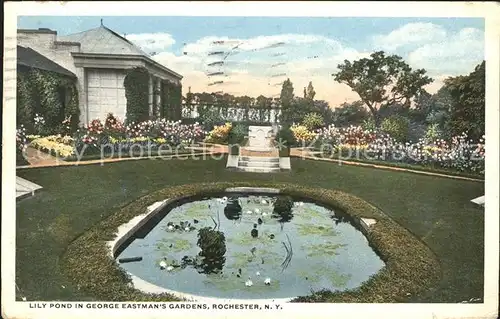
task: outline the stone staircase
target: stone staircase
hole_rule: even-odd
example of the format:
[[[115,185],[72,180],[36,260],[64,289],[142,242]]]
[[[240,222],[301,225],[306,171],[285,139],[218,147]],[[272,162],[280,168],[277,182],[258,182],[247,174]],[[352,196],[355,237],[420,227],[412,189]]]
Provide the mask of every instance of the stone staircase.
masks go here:
[[[283,167],[281,165],[278,149],[273,146],[275,128],[271,126],[249,126],[248,145],[241,147],[239,155],[229,155],[226,167],[241,171],[259,173],[273,173],[282,171]],[[285,170],[289,169],[289,165],[285,166]]]
[[[271,157],[249,156],[239,156],[238,161],[238,170],[247,172],[266,173],[280,172],[280,168],[279,157]]]

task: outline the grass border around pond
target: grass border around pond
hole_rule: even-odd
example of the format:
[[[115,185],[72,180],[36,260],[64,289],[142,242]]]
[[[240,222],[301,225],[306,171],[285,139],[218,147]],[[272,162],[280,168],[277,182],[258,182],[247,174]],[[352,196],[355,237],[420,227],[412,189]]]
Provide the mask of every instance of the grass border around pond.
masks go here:
[[[131,285],[132,280],[110,256],[107,242],[114,239],[119,227],[137,216],[145,213],[148,206],[158,201],[207,194],[224,192],[227,188],[242,187],[267,187],[279,189],[282,194],[301,197],[306,197],[326,205],[339,208],[357,220],[361,218],[372,218],[378,220],[375,224],[364,230],[365,236],[386,264],[383,269],[371,277],[358,288],[341,292],[321,291],[315,292],[308,296],[301,296],[294,299],[295,302],[338,302],[361,303],[385,303],[404,302],[416,295],[433,288],[441,277],[440,264],[433,252],[409,231],[402,227],[378,209],[362,199],[340,191],[327,189],[305,187],[292,184],[257,182],[223,182],[194,184],[170,187],[151,193],[133,202],[118,210],[79,237],[69,245],[62,259],[62,266],[67,277],[81,289],[104,301],[182,301],[168,293],[154,294],[142,292]]]

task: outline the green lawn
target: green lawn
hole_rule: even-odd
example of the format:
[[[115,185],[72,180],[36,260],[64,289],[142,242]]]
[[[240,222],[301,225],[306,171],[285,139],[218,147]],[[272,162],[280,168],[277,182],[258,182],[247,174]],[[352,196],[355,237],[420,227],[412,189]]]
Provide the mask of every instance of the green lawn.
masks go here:
[[[442,265],[442,280],[436,289],[412,298],[416,302],[457,302],[474,297],[483,297],[484,214],[482,210],[471,203],[470,199],[484,195],[484,184],[480,183],[368,168],[305,160],[293,158],[291,173],[265,174],[230,172],[225,169],[226,160],[152,160],[130,161],[98,165],[17,170],[17,175],[45,187],[36,196],[17,203],[16,282],[28,300],[93,300],[92,296],[82,294],[61,272],[59,261],[69,243],[85,231],[123,205],[149,192],[170,186],[200,182],[231,181],[265,181],[286,182],[341,190],[360,197],[378,207],[425,242],[436,254]]]

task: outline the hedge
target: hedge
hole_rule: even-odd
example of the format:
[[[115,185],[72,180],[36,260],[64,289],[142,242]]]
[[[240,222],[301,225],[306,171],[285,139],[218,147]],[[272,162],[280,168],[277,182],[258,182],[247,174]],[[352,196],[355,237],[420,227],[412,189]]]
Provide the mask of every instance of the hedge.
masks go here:
[[[161,109],[160,116],[166,118],[170,120],[177,121],[182,119],[182,86],[167,80],[163,80],[161,84]]]
[[[144,121],[149,119],[149,81],[150,75],[147,69],[143,67],[135,67],[135,68],[128,70],[124,81],[125,93],[127,101],[126,108],[126,117],[127,123]]]
[[[405,302],[412,297],[436,286],[441,275],[439,262],[430,249],[412,234],[387,216],[377,208],[359,198],[341,191],[317,188],[312,188],[295,185],[259,182],[257,183],[245,182],[205,183],[170,187],[154,192],[126,205],[75,240],[68,248],[61,261],[66,275],[82,290],[104,301],[182,301],[167,293],[157,294],[145,293],[133,287],[130,276],[118,266],[117,262],[110,257],[110,249],[106,243],[114,238],[119,226],[130,221],[133,217],[145,213],[147,207],[155,202],[169,198],[173,199],[221,193],[228,187],[271,187],[280,189],[283,194],[298,197],[309,198],[326,205],[339,208],[356,220],[360,218],[373,218],[378,221],[364,232],[368,240],[386,264],[379,272],[372,276],[358,288],[340,292],[323,291],[315,292],[308,296],[298,296],[291,302],[338,302],[361,303],[384,303]]]

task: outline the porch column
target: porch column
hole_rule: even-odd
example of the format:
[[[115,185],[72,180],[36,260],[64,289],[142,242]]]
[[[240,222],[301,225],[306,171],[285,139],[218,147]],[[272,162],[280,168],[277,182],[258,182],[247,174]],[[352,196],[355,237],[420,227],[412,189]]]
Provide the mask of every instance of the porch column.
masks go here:
[[[148,83],[149,95],[148,101],[149,107],[149,116],[152,117],[153,115],[153,92],[154,94],[153,87],[153,78],[151,74],[149,77],[149,85]]]
[[[156,81],[156,100],[155,104],[156,106],[155,110],[155,114],[157,117],[161,117],[162,116],[161,111],[161,86],[162,88],[161,82],[162,82],[161,78],[157,78]]]

